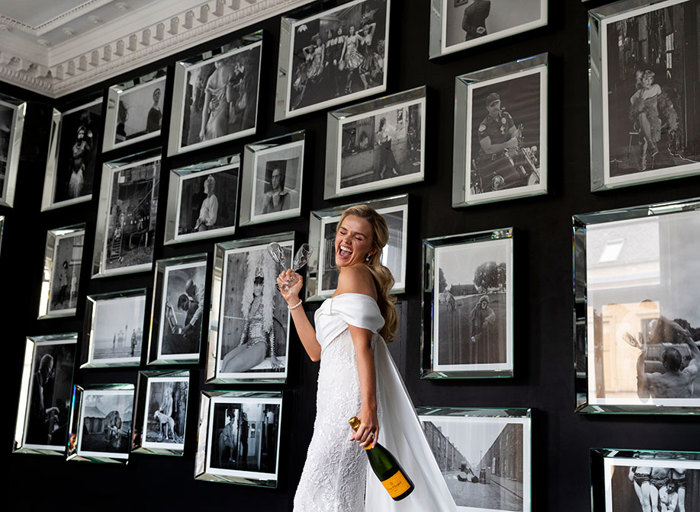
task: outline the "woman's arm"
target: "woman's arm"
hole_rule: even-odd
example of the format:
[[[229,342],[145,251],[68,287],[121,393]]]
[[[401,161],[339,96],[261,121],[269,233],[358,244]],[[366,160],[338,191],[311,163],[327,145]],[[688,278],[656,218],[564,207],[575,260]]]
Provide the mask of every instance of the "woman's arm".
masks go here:
[[[316,334],[314,329],[307,317],[302,304],[292,310],[291,308],[300,303],[299,293],[303,284],[303,278],[289,269],[284,271],[278,276],[277,281],[281,293],[290,308],[291,315],[295,327],[298,335],[310,359],[315,362],[320,360],[321,356],[321,347],[316,338]],[[297,280],[287,291],[284,287],[291,276],[296,276]]]
[[[350,439],[355,440],[363,447],[370,446],[374,447],[377,443],[379,431],[379,425],[377,413],[376,384],[376,375],[374,361],[374,352],[371,345],[372,331],[351,325],[348,325],[355,349],[361,393],[361,410],[358,416],[361,423],[359,428]]]

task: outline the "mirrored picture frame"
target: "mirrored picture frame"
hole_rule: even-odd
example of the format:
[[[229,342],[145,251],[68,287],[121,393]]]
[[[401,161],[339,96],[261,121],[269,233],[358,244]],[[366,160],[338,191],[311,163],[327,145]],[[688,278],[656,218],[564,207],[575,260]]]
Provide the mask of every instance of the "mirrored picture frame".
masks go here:
[[[0,143],[0,206],[13,207],[22,143],[27,102],[4,94],[0,93],[0,123],[3,127]]]
[[[281,436],[283,400],[282,392],[276,391],[261,392],[257,391],[202,391],[200,399],[200,408],[194,476],[196,480],[271,488],[277,487],[279,476],[279,456]],[[258,460],[252,460],[251,453],[260,453]],[[239,463],[243,457],[248,464]],[[247,439],[245,445],[240,439]]]
[[[2,247],[2,241],[5,229],[5,217],[4,215],[0,215],[0,253],[1,255]]]
[[[76,315],[76,308],[79,296],[79,289],[85,233],[85,223],[49,230],[47,231],[43,273],[41,288],[38,319],[72,316]]]
[[[425,172],[425,153],[426,99],[427,90],[425,86],[329,112],[327,119],[326,166],[324,188],[324,200],[424,181]]]
[[[548,161],[547,157],[548,99],[548,53],[478,71],[457,76],[455,80],[455,102],[452,207],[458,207],[539,195],[547,193]]]
[[[428,379],[513,377],[514,370],[513,229],[509,227],[495,230],[425,239],[423,243],[422,291],[421,378]]]

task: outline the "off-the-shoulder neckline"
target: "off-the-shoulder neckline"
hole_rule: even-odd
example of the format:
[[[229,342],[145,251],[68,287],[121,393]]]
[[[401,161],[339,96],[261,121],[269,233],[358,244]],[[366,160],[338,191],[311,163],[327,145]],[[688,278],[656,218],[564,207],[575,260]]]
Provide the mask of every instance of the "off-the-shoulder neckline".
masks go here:
[[[353,292],[344,292],[334,296],[329,297],[332,299],[336,299],[343,296],[347,295],[351,295],[365,297],[375,302],[376,304],[377,300],[373,297],[366,294],[359,293]]]

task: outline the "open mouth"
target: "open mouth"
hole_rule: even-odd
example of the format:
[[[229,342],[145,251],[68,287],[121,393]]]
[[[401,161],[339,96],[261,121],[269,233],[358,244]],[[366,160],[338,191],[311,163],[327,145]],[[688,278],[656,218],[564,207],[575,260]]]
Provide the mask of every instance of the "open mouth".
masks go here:
[[[352,254],[352,249],[343,246],[339,246],[337,251],[336,254],[339,258],[345,260],[350,258]]]

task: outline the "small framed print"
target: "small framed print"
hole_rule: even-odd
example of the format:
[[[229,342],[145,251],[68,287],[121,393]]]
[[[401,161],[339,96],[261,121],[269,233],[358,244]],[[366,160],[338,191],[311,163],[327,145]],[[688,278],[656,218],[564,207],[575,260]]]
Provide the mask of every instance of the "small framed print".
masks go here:
[[[455,85],[455,121],[452,207],[458,207],[543,194],[547,194],[547,164],[548,56],[544,54],[491,68],[458,76]]]
[[[246,145],[244,154],[243,173],[243,192],[241,197],[240,225],[247,225],[300,216],[303,179],[305,136],[304,130]]]
[[[69,435],[67,460],[72,461],[111,463],[127,463],[131,444],[133,422],[134,384],[107,384],[91,386],[74,386]]]
[[[41,210],[43,211],[91,200],[97,164],[98,145],[103,126],[102,111],[102,97],[100,97],[74,108],[63,111],[54,108],[53,113]]]
[[[275,122],[386,91],[390,9],[390,0],[353,0],[339,6],[302,19],[281,18]]]
[[[128,366],[139,366],[141,359],[146,302],[146,289],[137,289],[120,292],[115,292],[87,296],[85,327],[85,337],[82,349],[81,368],[90,368]]]
[[[422,364],[421,377],[433,379],[483,377],[513,377],[513,228],[503,228],[498,230],[426,239],[423,243],[423,297]]]
[[[700,119],[696,113],[700,104],[696,73],[700,44],[695,26],[682,21],[696,18],[698,0],[679,0],[657,1],[624,0],[589,10],[590,71],[590,124],[591,190],[596,191],[700,174],[700,147],[697,142],[700,132]],[[658,34],[653,51],[648,51],[647,41],[642,34]]]
[[[97,218],[92,267],[94,278],[145,271],[152,268],[161,163],[160,150],[154,150],[105,163],[103,169]]]
[[[15,188],[20,157],[27,103],[23,101],[0,93],[0,206],[12,207],[14,203]]]
[[[185,364],[199,361],[204,313],[206,309],[205,296],[205,286],[207,271],[207,253],[156,261],[149,339],[148,364]]]
[[[210,320],[206,370],[206,383],[248,382],[285,383],[288,372],[289,335],[290,315],[289,310],[277,288],[276,279],[281,269],[268,250],[269,243],[278,243],[284,252],[285,260],[290,262],[294,253],[294,232],[279,234],[220,243],[215,246]]]
[[[74,363],[76,355],[77,333],[69,333],[57,335],[27,337],[26,345],[13,451],[21,453],[56,455],[64,455],[66,446],[70,409]]]
[[[326,169],[324,199],[328,199],[422,181],[424,177],[424,161],[426,100],[426,86],[414,89],[328,113]]]
[[[103,151],[105,152],[144,140],[160,136],[163,113],[163,105],[166,82],[166,67],[109,88],[104,130]]]
[[[510,2],[483,0],[431,0],[430,17],[430,38],[429,53],[431,59],[477,46],[547,25],[548,21],[548,0],[518,0],[517,6]]]
[[[238,207],[240,164],[239,154],[191,165],[171,170],[168,193],[168,203],[166,215],[165,240],[166,245],[234,234],[236,229],[236,218]]]
[[[175,66],[174,87],[168,150],[169,156],[202,148],[254,134],[256,130],[261,59],[263,38],[262,31],[257,31],[229,44],[177,62]]]
[[[195,459],[195,479],[205,481],[266,487],[277,487],[279,475],[279,451],[282,414],[282,392],[240,392],[206,391],[201,394],[197,452]]]
[[[323,300],[332,295],[336,287],[339,272],[335,262],[335,236],[337,227],[342,215],[343,211],[354,204],[317,211],[311,211],[309,243],[312,250],[308,262],[306,288],[306,300]],[[389,240],[382,253],[382,264],[390,270],[396,281],[391,293],[399,294],[405,292],[406,280],[406,252],[408,229],[408,195],[400,195],[383,199],[363,202],[373,208],[385,218],[389,229]]]
[[[49,318],[75,315],[78,298],[79,285],[85,234],[85,224],[49,230],[47,234],[42,284],[39,309],[39,318]]]
[[[471,512],[531,512],[532,472],[531,454],[532,450],[531,409],[471,409],[418,407],[417,413],[429,444],[443,475],[458,511]]]

